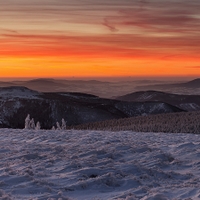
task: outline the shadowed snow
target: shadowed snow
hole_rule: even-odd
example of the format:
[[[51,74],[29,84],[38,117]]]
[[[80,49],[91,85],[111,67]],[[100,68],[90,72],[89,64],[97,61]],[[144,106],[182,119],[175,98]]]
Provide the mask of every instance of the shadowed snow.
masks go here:
[[[122,132],[80,131],[71,130],[67,131],[43,131],[0,129],[0,198],[9,199],[71,199],[90,200],[99,199],[103,200],[114,199],[126,200],[139,199],[146,200],[187,199],[196,199],[200,198],[200,136],[193,134],[172,134],[150,133],[135,133],[130,131]]]
[[[1,87],[0,88],[0,94],[1,98],[23,98],[28,99],[26,98],[30,99],[29,98],[33,99],[35,98],[39,98],[40,93],[36,91],[31,90],[25,87],[16,86],[13,86],[9,87],[5,87],[7,88]]]

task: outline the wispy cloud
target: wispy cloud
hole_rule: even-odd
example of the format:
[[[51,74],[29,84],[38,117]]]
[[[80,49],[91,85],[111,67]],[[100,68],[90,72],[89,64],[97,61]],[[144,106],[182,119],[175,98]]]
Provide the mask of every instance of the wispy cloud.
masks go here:
[[[198,69],[200,69],[200,66],[186,66],[185,68]]]
[[[153,31],[157,32],[159,31],[166,32],[182,32],[180,33],[187,32],[200,32],[200,3],[192,1],[187,3],[184,1],[180,2],[176,1],[172,2],[164,1],[151,1],[143,7],[143,9],[136,7],[128,9],[119,9],[119,13],[121,17],[118,17],[118,25],[130,26],[135,27],[139,27],[149,31]],[[115,22],[116,24],[116,19]]]
[[[0,52],[1,55],[16,55],[21,56],[25,55],[34,56],[54,56],[59,57],[68,56],[72,56],[79,57],[77,56],[97,57],[103,57],[101,58],[110,57],[127,58],[131,59],[138,58],[149,59],[154,58],[168,60],[172,59],[176,59],[193,58],[198,57],[198,53],[200,49],[199,45],[193,37],[185,42],[185,38],[164,38],[148,37],[140,35],[115,34],[99,35],[83,35],[77,36],[48,34],[42,34],[38,35],[34,34],[5,34],[1,34],[0,37],[4,37],[1,47]],[[10,51],[8,47],[11,45]],[[2,48],[5,46],[8,48]],[[193,43],[191,42],[193,38]]]
[[[8,47],[13,48],[18,45],[25,53],[27,49],[33,49],[34,54],[40,48],[40,55],[43,50],[48,53],[52,54],[54,53],[63,55],[70,54],[81,54],[102,55],[113,54],[133,57],[137,55],[142,57],[155,55],[166,58],[175,55],[181,55],[196,56],[200,50],[200,1],[190,0],[192,1],[180,0],[135,0],[131,1],[117,0],[89,0],[85,1],[79,0],[74,1],[66,0],[39,0],[33,0],[29,1],[25,0],[0,0],[0,44],[7,48],[6,53],[9,52]],[[5,50],[1,48],[0,52],[5,54]]]
[[[117,28],[110,23],[109,24],[109,20],[105,18],[103,23],[102,24],[108,28],[111,32],[116,32],[119,30]]]
[[[65,0],[67,1],[40,0],[42,1],[34,0],[30,1],[20,0],[14,0],[6,1],[0,0],[0,14],[2,22],[7,22],[14,18],[16,23],[20,23],[24,24],[27,23],[44,24],[48,21],[51,21],[53,26],[57,27],[56,23],[61,22],[81,24],[94,24],[100,26],[105,26],[112,32],[119,30],[125,31],[131,27],[138,27],[145,30],[155,32],[191,32],[200,32],[200,2],[192,0],[191,1],[181,0],[176,0],[172,1],[168,0],[136,0],[132,1],[114,0],[107,1],[105,0],[100,1],[94,0],[83,1],[79,0],[73,1]],[[4,26],[6,24],[0,23]],[[80,32],[83,30],[77,30]]]

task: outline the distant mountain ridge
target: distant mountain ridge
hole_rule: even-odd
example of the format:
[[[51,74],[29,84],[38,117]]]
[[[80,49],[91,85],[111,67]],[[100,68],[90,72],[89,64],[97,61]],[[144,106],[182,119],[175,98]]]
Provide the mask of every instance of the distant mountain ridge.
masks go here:
[[[142,102],[151,101],[155,102],[159,101],[171,104],[172,105],[188,111],[195,111],[200,110],[200,95],[181,95],[168,93],[164,92],[156,91],[141,91],[139,92],[135,92],[122,96],[116,98],[116,99],[124,101],[135,102]],[[191,84],[195,83],[195,85],[197,81],[195,81]]]
[[[161,102],[127,102],[116,100],[100,98],[94,95],[87,94],[81,93],[63,93],[65,92],[47,93],[37,92],[24,87],[16,87],[0,88],[0,127],[15,128],[24,128],[24,121],[28,113],[37,121],[41,121],[40,122],[43,128],[49,129],[63,118],[67,121],[67,125],[74,125],[112,119],[117,119],[130,117],[135,116],[156,114],[161,113],[182,112],[183,110],[169,104]]]
[[[34,90],[41,92],[77,92],[93,94],[105,98],[114,98],[117,96],[121,96],[129,93],[138,91],[155,90],[179,94],[200,94],[200,79],[196,79],[191,81],[185,82],[179,83],[181,82],[170,82],[154,80],[136,80],[130,81],[112,82],[93,80],[68,80],[62,79],[42,78],[30,80],[22,81],[16,81],[6,82],[0,81],[0,87],[19,86],[23,86],[28,88]]]
[[[43,78],[38,78],[40,79],[35,79],[24,81],[16,81],[6,82],[0,81],[0,87],[19,86],[27,87],[27,88],[41,92],[71,92],[90,93],[99,96],[110,97],[114,95],[117,90],[115,83],[105,82],[94,80],[67,80],[63,79]],[[116,89],[110,91],[110,87],[114,87]]]
[[[195,79],[191,81],[184,83],[182,84],[186,87],[197,88],[200,88],[200,78],[196,79]]]
[[[200,95],[200,78],[199,78],[186,82],[179,83],[167,84],[159,84],[149,85],[139,86],[135,87],[135,90],[140,91],[154,90],[167,92],[172,93],[181,94],[196,95]]]

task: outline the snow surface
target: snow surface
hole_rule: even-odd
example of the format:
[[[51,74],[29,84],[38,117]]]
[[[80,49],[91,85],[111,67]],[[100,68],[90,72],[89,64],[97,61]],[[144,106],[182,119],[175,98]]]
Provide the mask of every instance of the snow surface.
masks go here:
[[[38,99],[40,94],[40,93],[29,89],[24,87],[14,86],[10,87],[0,87],[0,97],[3,98],[16,98],[33,99]]]
[[[120,199],[131,200],[140,199],[144,200],[191,199],[200,199],[200,135],[190,134],[142,133],[135,133],[130,131],[122,132],[80,131],[71,130],[67,131],[45,131],[0,129],[0,199],[29,199],[40,200],[51,199],[62,200],[69,199],[92,200],[97,200]]]
[[[195,103],[184,103],[180,104],[180,106],[181,108],[189,111],[193,111],[200,110],[200,106]]]

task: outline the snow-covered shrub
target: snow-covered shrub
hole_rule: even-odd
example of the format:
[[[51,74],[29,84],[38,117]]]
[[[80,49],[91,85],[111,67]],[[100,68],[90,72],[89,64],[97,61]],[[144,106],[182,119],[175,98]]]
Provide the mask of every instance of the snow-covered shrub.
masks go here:
[[[36,125],[35,129],[38,130],[42,129],[41,128],[41,126],[39,120],[36,124]]]
[[[30,121],[30,129],[35,129],[35,123],[33,117]]]
[[[25,120],[25,129],[30,129],[30,114],[28,114]]]
[[[57,126],[56,130],[66,130],[66,120],[65,122],[64,118],[62,118],[61,125],[61,127],[59,122],[56,122],[56,128]],[[55,128],[53,125],[52,130],[55,130]]]
[[[40,124],[41,123],[37,122],[36,127],[35,125],[34,118],[30,119],[30,114],[28,114],[25,120],[25,129],[27,129],[40,130],[41,128]]]
[[[64,119],[62,117],[62,130],[66,130],[66,123]]]
[[[59,122],[56,122],[57,130],[61,130],[61,128]]]

